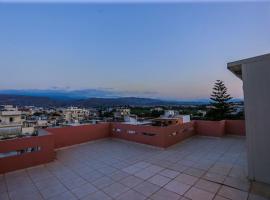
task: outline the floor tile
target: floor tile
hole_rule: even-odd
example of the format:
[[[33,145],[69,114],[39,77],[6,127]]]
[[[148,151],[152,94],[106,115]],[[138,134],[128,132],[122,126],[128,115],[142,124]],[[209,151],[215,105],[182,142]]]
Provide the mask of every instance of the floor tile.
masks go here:
[[[139,184],[143,182],[144,180],[134,176],[131,176],[127,177],[121,180],[120,183],[130,188],[132,188]]]
[[[9,197],[7,192],[1,192],[0,195],[0,199],[3,200],[9,200]]]
[[[229,200],[227,198],[217,195],[216,195],[214,199],[215,200]]]
[[[67,192],[67,189],[62,185],[54,186],[56,185],[51,185],[51,186],[44,189],[41,189],[40,192],[45,199],[47,199],[59,194],[66,192]]]
[[[51,200],[75,200],[77,199],[71,192],[67,191],[68,192],[61,193],[50,198],[48,199]]]
[[[94,193],[92,193],[82,198],[81,200],[112,200],[112,198],[103,192],[102,191],[98,191]]]
[[[201,179],[195,184],[195,187],[199,188],[212,193],[216,193],[221,186],[222,185],[213,182]]]
[[[248,198],[248,200],[269,200],[269,198],[268,198],[254,194],[250,194]]]
[[[237,178],[231,177],[226,177],[224,182],[224,186],[225,185],[238,189],[246,191],[249,191],[250,186],[250,182],[246,179]]]
[[[165,189],[162,189],[160,190],[152,195],[151,194],[150,199],[155,200],[179,200],[180,197],[181,196],[173,192],[169,191]]]
[[[200,177],[204,175],[206,171],[204,170],[194,168],[190,167],[191,168],[186,169],[183,173],[197,177]]]
[[[184,196],[193,200],[212,200],[214,198],[214,194],[206,191],[204,190],[199,189],[195,187],[192,187]]]
[[[218,195],[228,198],[232,200],[246,200],[248,196],[248,193],[246,192],[241,191],[236,189],[225,186],[222,186],[218,193]]]
[[[66,179],[61,181],[62,184],[69,189],[72,189],[85,184],[88,182],[83,179],[79,177],[75,177],[77,178]]]
[[[172,170],[166,169],[158,173],[166,177],[171,178],[171,179],[176,177],[178,174],[179,176],[179,172]]]
[[[185,184],[194,185],[198,179],[198,178],[193,176],[182,173],[182,174],[179,175],[174,179],[180,182]]]
[[[142,169],[135,166],[131,166],[127,167],[122,169],[122,170],[127,173],[132,174],[133,174],[141,170],[142,170]]]
[[[207,172],[209,173],[207,173],[201,178],[214,182],[219,183],[223,183],[225,179],[225,176],[213,173]]]
[[[115,199],[120,200],[142,200],[146,199],[146,197],[139,193],[133,190],[130,190],[122,194],[118,197]]]
[[[160,189],[160,186],[158,186],[154,184],[148,182],[144,182],[140,184],[133,188],[133,189],[147,197],[148,197]]]
[[[156,175],[150,178],[148,181],[152,183],[157,185],[162,186],[166,185],[171,179],[158,174],[159,175]]]
[[[110,197],[115,198],[123,193],[128,190],[129,190],[129,188],[123,185],[118,183],[115,183],[107,187],[102,189],[105,193],[109,195]]]
[[[115,181],[119,181],[129,176],[129,174],[120,170],[116,172],[115,172],[112,174],[108,175],[109,177]]]
[[[97,181],[91,182],[91,183],[98,188],[101,189],[114,183],[114,182],[111,178],[107,177],[102,177],[96,180]]]
[[[75,194],[76,197],[81,198],[86,196],[97,191],[98,189],[92,185],[88,183],[87,184],[81,185],[76,188],[75,188],[70,191],[74,194]]]
[[[134,174],[134,176],[138,177],[145,180],[153,176],[154,174],[155,176],[155,172],[151,171],[147,169],[144,169]]]
[[[168,183],[168,184],[163,187],[168,190],[176,193],[180,195],[183,195],[191,186],[174,180]]]

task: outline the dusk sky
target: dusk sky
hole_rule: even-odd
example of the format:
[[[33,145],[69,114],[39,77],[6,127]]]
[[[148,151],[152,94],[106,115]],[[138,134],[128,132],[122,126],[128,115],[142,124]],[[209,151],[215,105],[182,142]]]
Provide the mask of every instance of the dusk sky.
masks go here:
[[[224,80],[232,96],[238,98],[242,98],[242,81],[229,72],[226,67],[227,62],[263,54],[270,52],[270,2],[259,3],[184,3],[164,4],[160,3],[120,4],[93,4],[89,3],[77,4],[0,4],[0,89],[48,89],[52,88],[71,89],[98,89],[121,92],[129,96],[136,96],[179,99],[187,99],[208,98],[211,92],[213,84],[216,79]]]

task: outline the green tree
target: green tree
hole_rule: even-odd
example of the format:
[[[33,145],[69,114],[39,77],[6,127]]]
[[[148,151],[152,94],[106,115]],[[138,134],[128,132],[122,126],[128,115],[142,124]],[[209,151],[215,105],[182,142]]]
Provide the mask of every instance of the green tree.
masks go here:
[[[223,81],[219,80],[215,80],[217,81],[215,82],[211,96],[211,103],[212,107],[207,114],[207,118],[214,120],[220,120],[224,119],[230,114],[232,110],[230,100],[232,99],[231,95],[227,93],[227,89]]]

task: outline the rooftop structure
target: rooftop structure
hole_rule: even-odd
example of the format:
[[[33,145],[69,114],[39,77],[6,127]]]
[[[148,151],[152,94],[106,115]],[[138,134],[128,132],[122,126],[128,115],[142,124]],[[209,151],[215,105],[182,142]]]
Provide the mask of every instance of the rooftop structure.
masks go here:
[[[129,116],[124,116],[124,122],[122,122],[126,124],[139,125],[151,125],[152,123],[152,121],[148,120],[139,120],[136,115],[127,115]]]
[[[164,113],[164,115],[162,115],[158,118],[151,120],[153,121],[153,125],[158,126],[167,126],[177,124],[181,124],[185,123],[190,122],[190,115],[179,115],[179,113],[178,111],[170,110],[166,110]]]
[[[269,154],[264,152],[270,152],[270,140],[269,127],[270,99],[269,87],[270,77],[270,54],[263,55],[228,63],[228,69],[234,73],[235,75],[243,80],[243,86],[245,101],[245,112],[247,140],[248,158],[248,169],[249,178],[256,181],[265,183],[270,184],[270,163]]]

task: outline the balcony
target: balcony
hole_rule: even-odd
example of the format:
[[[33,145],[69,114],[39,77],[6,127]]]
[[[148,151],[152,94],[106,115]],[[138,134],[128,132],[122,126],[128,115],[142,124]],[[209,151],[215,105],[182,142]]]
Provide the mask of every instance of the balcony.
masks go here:
[[[219,135],[225,130],[233,132],[242,130],[232,122],[211,122],[212,130],[202,122],[188,124],[184,127],[152,127],[117,124],[102,124],[86,126],[48,129],[49,135],[47,136],[51,144],[53,136],[55,145],[56,157],[54,161],[36,166],[0,175],[0,199],[105,199],[137,199],[160,200],[164,199],[217,200],[227,199],[236,200],[254,200],[260,197],[250,193],[251,185],[247,178],[247,163],[245,141],[245,137],[223,135],[223,137],[206,137],[202,136],[207,131],[212,136],[215,131]],[[51,147],[46,146],[44,141],[41,151]],[[175,143],[171,140],[183,141]]]

